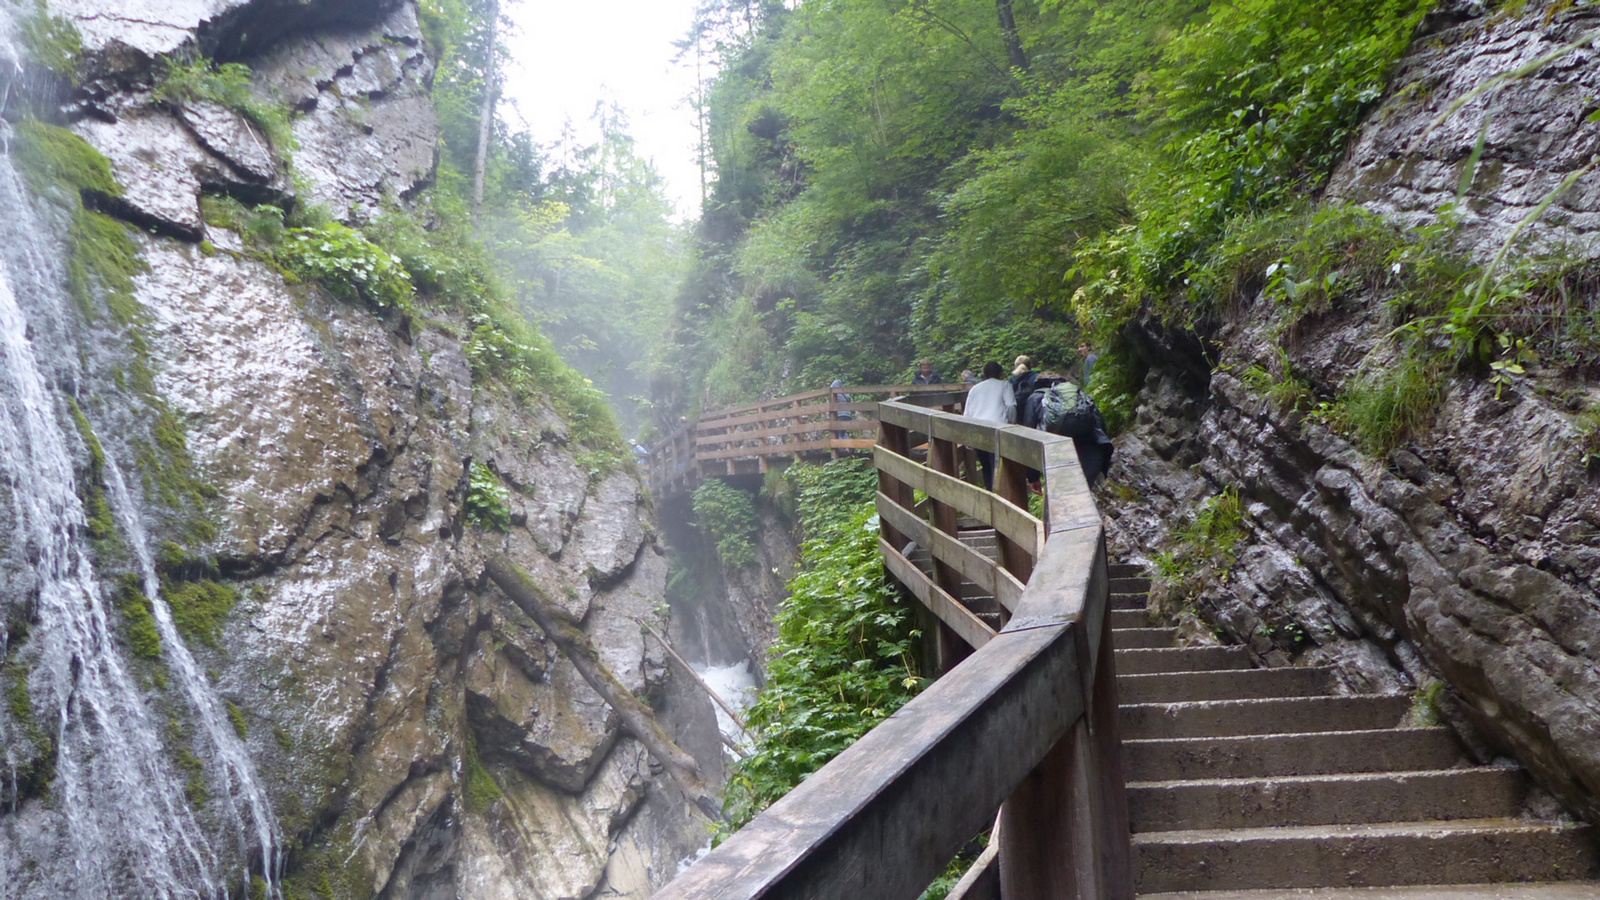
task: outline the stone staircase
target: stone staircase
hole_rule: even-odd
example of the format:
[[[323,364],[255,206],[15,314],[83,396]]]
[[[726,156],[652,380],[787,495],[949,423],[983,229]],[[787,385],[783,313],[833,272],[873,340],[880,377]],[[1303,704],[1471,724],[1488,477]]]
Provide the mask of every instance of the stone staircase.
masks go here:
[[[1522,814],[1529,783],[1521,768],[1473,765],[1447,728],[1401,725],[1410,704],[1404,696],[1340,696],[1333,693],[1331,670],[1311,668],[1254,669],[1243,647],[1177,647],[1175,629],[1151,627],[1145,608],[1149,583],[1135,567],[1111,566],[1112,615],[1137,892],[1147,900],[1273,900],[1292,897],[1325,900],[1445,900],[1600,900],[1600,860],[1594,833],[1585,825],[1537,820]]]

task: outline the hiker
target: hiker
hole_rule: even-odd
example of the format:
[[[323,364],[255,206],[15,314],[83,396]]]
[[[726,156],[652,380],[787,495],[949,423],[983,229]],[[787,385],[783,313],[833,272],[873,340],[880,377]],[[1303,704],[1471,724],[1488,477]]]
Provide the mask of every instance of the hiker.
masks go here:
[[[1010,385],[1003,377],[1004,371],[998,362],[988,361],[983,368],[984,379],[972,387],[968,393],[964,409],[965,416],[1002,425],[1015,423],[1017,411],[1014,394]],[[994,452],[975,449],[986,489],[993,490]]]
[[[930,359],[925,358],[920,360],[919,365],[919,370],[912,380],[913,385],[930,385],[942,383],[939,377],[933,370]]]
[[[841,410],[833,413],[832,418],[839,421],[847,421],[853,418],[851,410]],[[837,392],[833,396],[834,403],[847,403],[851,402],[850,394]],[[845,387],[842,379],[836,378],[829,385],[830,389],[839,389]],[[834,431],[835,439],[844,440],[848,438],[848,433],[844,431]]]
[[[1088,392],[1080,385],[1064,379],[1053,380],[1047,387],[1042,376],[1041,385],[1030,398],[1025,423],[1053,434],[1072,437],[1086,481],[1091,487],[1107,472],[1112,459],[1114,444],[1106,433],[1104,418]]]
[[[1077,348],[1081,362],[1081,368],[1080,377],[1078,381],[1079,385],[1086,389],[1089,385],[1092,371],[1098,360],[1099,354],[1093,351],[1091,344],[1087,341],[1082,341]]]
[[[960,380],[962,384],[970,386],[976,384],[979,380],[971,369],[964,369],[960,374]]]
[[[1013,391],[1018,410],[1025,408],[1027,398],[1034,390],[1037,376],[1032,369],[1032,359],[1026,355],[1020,355],[1015,358],[1013,371],[1009,381]]]

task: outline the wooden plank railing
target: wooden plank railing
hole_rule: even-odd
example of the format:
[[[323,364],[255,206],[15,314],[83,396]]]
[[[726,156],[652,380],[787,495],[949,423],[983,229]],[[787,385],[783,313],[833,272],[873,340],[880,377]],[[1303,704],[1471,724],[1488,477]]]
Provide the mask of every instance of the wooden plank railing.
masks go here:
[[[859,898],[913,900],[975,834],[997,821],[991,847],[960,888],[965,900],[1002,896],[1007,900],[1129,900],[1133,895],[1118,725],[1102,525],[1070,440],[1015,426],[998,427],[904,402],[885,402],[879,406],[880,434],[873,456],[879,473],[880,550],[887,566],[939,621],[943,659],[964,658],[919,695],[663,889],[657,898]],[[953,598],[961,576],[993,589],[1011,617],[997,633]],[[1000,464],[994,494],[960,479],[961,447],[995,452]],[[957,540],[961,514],[991,524],[999,537],[1002,563],[992,563]],[[1027,513],[1027,471],[1040,471],[1047,501],[1043,521]],[[926,574],[904,553],[910,541],[931,551],[933,575]],[[927,466],[911,457],[926,438]],[[920,511],[912,502],[915,489],[929,498]],[[918,401],[945,405],[937,394]]]
[[[963,385],[871,386],[828,388],[711,412],[687,422],[650,448],[648,470],[651,487],[658,496],[691,489],[704,477],[765,472],[769,466],[811,456],[870,450],[876,439],[878,402],[895,396],[940,396],[959,403]]]

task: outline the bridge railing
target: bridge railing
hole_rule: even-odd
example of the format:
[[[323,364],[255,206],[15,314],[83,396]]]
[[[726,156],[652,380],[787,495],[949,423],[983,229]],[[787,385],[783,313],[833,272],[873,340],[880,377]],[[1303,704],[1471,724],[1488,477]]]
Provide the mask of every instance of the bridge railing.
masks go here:
[[[649,473],[652,490],[661,495],[692,488],[702,477],[762,473],[771,465],[809,456],[871,449],[877,434],[878,401],[898,396],[936,395],[959,398],[962,385],[941,385],[864,386],[856,385],[817,390],[711,412],[687,423],[651,447]]]
[[[1123,789],[1102,527],[1071,440],[1016,426],[998,427],[905,402],[886,402],[879,406],[880,434],[873,456],[879,473],[880,548],[888,568],[938,616],[949,659],[967,655],[932,685],[663,889],[657,898],[860,898],[913,900],[941,873],[959,849],[1000,816],[990,849],[960,889],[965,899],[1005,896],[1005,900],[1129,900],[1132,896],[1127,816]],[[998,633],[963,609],[953,592],[960,576],[988,586],[1011,614]],[[995,493],[958,478],[958,447],[996,453],[1000,462]],[[972,552],[955,537],[961,514],[991,524],[1000,538],[1000,565]],[[1029,470],[1040,472],[1047,503],[1043,521],[1027,512]],[[910,541],[931,551],[933,575],[927,575],[904,553]],[[928,495],[925,519],[913,502],[916,489]],[[911,454],[926,439],[928,464],[919,464]],[[944,406],[936,392],[918,400]]]

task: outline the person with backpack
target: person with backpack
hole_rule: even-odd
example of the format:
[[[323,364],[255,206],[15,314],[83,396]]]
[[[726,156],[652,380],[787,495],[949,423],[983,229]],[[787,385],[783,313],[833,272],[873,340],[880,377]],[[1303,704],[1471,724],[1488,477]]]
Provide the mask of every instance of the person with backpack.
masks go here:
[[[1004,371],[998,362],[989,361],[982,367],[983,380],[974,385],[969,391],[964,406],[964,415],[979,420],[1004,425],[1016,422],[1016,401],[1012,387],[1003,377]],[[987,491],[993,489],[994,466],[995,453],[983,450],[975,450]]]
[[[1106,433],[1104,418],[1094,401],[1083,386],[1063,378],[1035,391],[1030,398],[1030,408],[1024,423],[1053,434],[1072,437],[1087,481],[1091,486],[1108,471],[1114,451],[1114,444]]]

